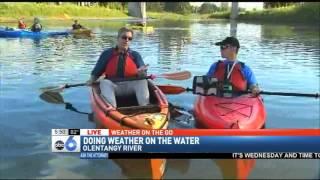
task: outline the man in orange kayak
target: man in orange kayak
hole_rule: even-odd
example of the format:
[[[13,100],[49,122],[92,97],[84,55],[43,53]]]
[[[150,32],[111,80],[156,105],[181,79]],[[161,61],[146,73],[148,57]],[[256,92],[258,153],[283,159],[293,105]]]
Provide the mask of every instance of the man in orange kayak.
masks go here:
[[[231,90],[237,94],[236,91],[245,91],[249,89],[251,90],[253,96],[257,96],[260,91],[257,81],[254,74],[251,69],[247,65],[242,62],[238,61],[237,56],[240,46],[238,39],[234,37],[228,37],[223,40],[219,42],[215,43],[215,45],[220,46],[221,57],[226,59],[225,60],[216,62],[212,64],[207,74],[210,77],[214,77],[218,79],[218,81],[223,82],[223,86],[219,90]],[[222,95],[221,91],[218,94]]]
[[[24,22],[22,18],[20,20],[19,18],[18,24],[18,28],[21,29],[25,29],[26,28],[26,24]]]
[[[72,29],[75,30],[81,29],[85,29],[82,25],[78,23],[78,20],[75,20],[73,26],[72,24]]]
[[[135,94],[139,105],[142,106],[149,104],[149,96],[148,83],[146,79],[124,81],[120,82],[113,82],[108,79],[119,78],[124,78],[146,77],[147,71],[147,67],[144,63],[140,54],[136,51],[130,49],[129,46],[130,43],[133,39],[133,30],[124,27],[118,30],[117,44],[116,47],[107,49],[101,54],[99,59],[91,73],[91,78],[87,81],[87,85],[92,85],[92,83],[98,79],[101,75],[105,75],[105,79],[100,81],[100,86],[101,92],[104,98],[111,104],[115,107],[117,107],[116,96],[122,96],[126,95]]]

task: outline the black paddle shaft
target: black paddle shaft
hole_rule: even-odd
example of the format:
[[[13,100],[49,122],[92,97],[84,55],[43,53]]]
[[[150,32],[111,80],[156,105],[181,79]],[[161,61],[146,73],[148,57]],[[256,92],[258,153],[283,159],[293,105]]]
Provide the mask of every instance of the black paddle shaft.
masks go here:
[[[278,92],[274,92],[262,91],[260,92],[259,93],[259,94],[270,95],[286,96],[290,96],[305,97],[310,97],[319,98],[319,93],[312,94],[302,93],[294,93]],[[241,91],[240,93],[244,94],[251,93],[250,91]],[[186,88],[186,91],[193,91],[193,89],[191,88]],[[226,92],[230,92],[228,91],[223,91]]]
[[[307,97],[313,97],[318,98],[319,96],[319,94],[318,93],[314,94],[298,93],[293,93],[277,92],[268,92],[262,91],[258,94],[273,95],[288,96],[292,96]]]

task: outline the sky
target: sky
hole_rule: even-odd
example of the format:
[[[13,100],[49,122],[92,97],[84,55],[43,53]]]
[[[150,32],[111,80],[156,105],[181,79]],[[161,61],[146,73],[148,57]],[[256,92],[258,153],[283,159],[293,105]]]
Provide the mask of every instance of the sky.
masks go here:
[[[238,4],[240,8],[245,8],[247,10],[253,10],[251,9],[256,8],[258,10],[263,8],[263,2],[239,2]],[[205,3],[203,2],[191,2],[189,3],[193,6],[201,6],[202,3]],[[210,2],[217,5],[218,6],[222,5],[221,4],[221,2]],[[231,6],[231,2],[229,2],[229,6]]]

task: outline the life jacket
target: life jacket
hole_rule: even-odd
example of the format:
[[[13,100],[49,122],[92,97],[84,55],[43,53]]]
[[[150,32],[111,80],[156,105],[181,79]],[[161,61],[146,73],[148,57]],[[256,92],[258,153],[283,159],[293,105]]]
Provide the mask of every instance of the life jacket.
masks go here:
[[[104,75],[109,78],[112,77],[114,77],[119,78],[117,74],[120,53],[118,52],[116,48],[114,48],[110,59],[108,63],[105,68]],[[137,71],[138,69],[133,57],[130,52],[126,52],[125,56],[124,69],[123,68],[124,74],[123,72],[124,77],[133,77],[137,76]]]
[[[218,81],[225,83],[231,83],[233,92],[234,91],[246,91],[247,89],[247,81],[244,76],[241,70],[244,66],[244,63],[242,62],[237,63],[233,69],[229,78],[228,80],[227,78],[228,72],[227,67],[223,61],[218,61],[213,77],[215,77],[219,80]],[[231,70],[231,67],[230,68]]]
[[[79,24],[74,24],[72,25],[73,29],[74,30],[81,29],[83,27]]]
[[[42,26],[43,25],[39,24],[41,26],[36,28],[36,24],[33,24],[31,27],[31,31],[36,32],[40,32],[42,30]]]
[[[26,28],[26,24],[22,22],[19,22],[18,27],[20,29],[25,29]]]

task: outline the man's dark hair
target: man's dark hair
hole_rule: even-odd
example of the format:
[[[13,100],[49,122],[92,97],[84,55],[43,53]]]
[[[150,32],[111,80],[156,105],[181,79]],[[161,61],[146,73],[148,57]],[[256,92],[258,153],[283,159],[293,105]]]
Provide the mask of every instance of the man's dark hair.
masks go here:
[[[126,27],[123,27],[119,29],[118,32],[118,39],[120,37],[122,33],[127,32],[131,32],[131,33],[133,37],[134,32],[133,34],[133,30]]]

